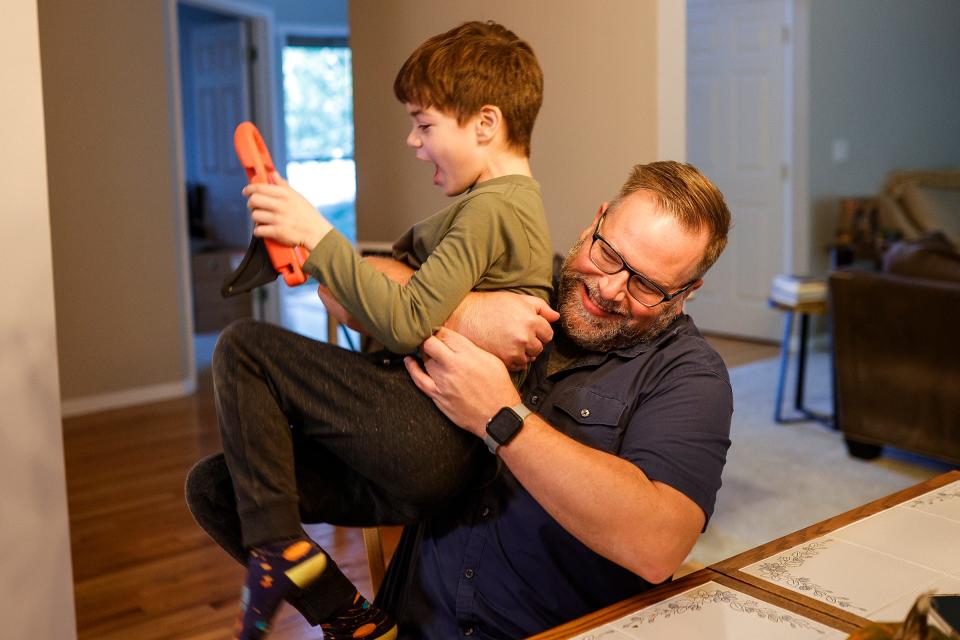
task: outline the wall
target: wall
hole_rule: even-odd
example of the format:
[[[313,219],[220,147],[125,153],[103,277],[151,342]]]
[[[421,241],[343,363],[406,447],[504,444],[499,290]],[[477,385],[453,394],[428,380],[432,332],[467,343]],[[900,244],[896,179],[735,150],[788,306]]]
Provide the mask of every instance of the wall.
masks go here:
[[[49,176],[61,390],[66,412],[81,411],[86,406],[122,403],[126,395],[139,401],[189,391],[189,356],[186,341],[188,316],[183,304],[181,259],[177,234],[179,201],[184,195],[175,174],[172,112],[166,2],[159,0],[132,3],[124,0],[39,0],[39,11]]]
[[[538,56],[545,75],[545,101],[533,134],[532,163],[534,175],[541,183],[554,246],[564,252],[590,220],[601,202],[614,196],[634,163],[655,160],[658,154],[657,70],[657,1],[606,0],[600,10],[585,10],[580,0],[490,0],[485,3],[453,3],[442,0],[353,0],[350,5],[350,28],[353,53],[358,186],[357,209],[359,239],[389,242],[415,222],[445,205],[447,201],[431,182],[432,168],[414,159],[414,152],[403,143],[409,128],[408,117],[391,92],[395,74],[410,52],[426,38],[470,19],[496,19],[530,42]],[[684,118],[682,113],[658,114],[663,118]],[[674,47],[681,56],[684,44],[681,37]],[[683,23],[681,11],[673,17]]]
[[[192,389],[189,333],[190,311],[185,304],[184,244],[178,234],[183,194],[174,159],[177,151],[173,125],[169,36],[176,26],[168,23],[168,0],[141,0],[135,3],[120,0],[38,0],[50,179],[50,199],[62,397],[65,415],[189,393]],[[346,0],[318,3],[311,0],[228,0],[223,7],[245,4],[274,11],[275,24],[292,23],[314,27],[346,24]]]
[[[6,162],[0,176],[0,188],[5,200],[0,216],[7,241],[3,250],[6,263],[15,270],[0,281],[0,349],[0,406],[4,407],[0,427],[0,486],[2,490],[0,537],[0,627],[4,638],[70,639],[76,637],[70,549],[57,369],[54,297],[46,171],[36,1],[32,0],[9,0],[4,4],[5,34],[0,41],[0,55],[5,61],[0,78],[9,98],[0,105],[0,135],[15,161]]]
[[[237,4],[244,4],[256,8],[271,8],[276,24],[293,24],[315,28],[333,26],[338,27],[347,25],[347,0],[231,0]]]
[[[174,159],[177,149],[174,133],[168,37],[177,27],[168,23],[167,0],[86,0],[38,0],[42,60],[61,394],[66,415],[190,392],[189,310],[186,306],[185,243],[178,234],[183,195]],[[632,164],[657,158],[666,121],[658,120],[657,55],[670,55],[670,42],[657,42],[658,22],[670,12],[657,12],[666,0],[607,0],[602,11],[585,11],[576,0],[494,0],[482,6],[430,0],[357,0],[349,7],[356,81],[360,239],[393,240],[415,221],[443,206],[447,200],[430,185],[430,170],[403,145],[408,125],[405,112],[392,96],[393,75],[410,51],[426,37],[468,19],[499,19],[533,43],[546,73],[546,98],[534,135],[532,166],[543,187],[555,248],[566,250],[602,201],[613,196]],[[248,2],[254,7],[273,7],[276,24],[289,24],[314,15],[313,25],[331,25],[341,18],[324,12],[343,3]],[[677,38],[673,54],[682,56],[683,38]],[[666,113],[663,118],[683,118],[682,113]],[[659,102],[676,107],[677,100]]]
[[[960,4],[954,0],[845,0],[841,2],[812,2],[810,6],[809,141],[810,166],[809,177],[810,200],[814,207],[812,255],[822,269],[827,261],[823,247],[832,240],[837,214],[837,197],[876,194],[890,170],[960,166],[960,120],[957,116],[960,94],[957,70],[960,66],[960,40],[957,36],[957,26],[960,22]],[[844,139],[849,143],[849,160],[838,164],[832,160],[833,140]]]

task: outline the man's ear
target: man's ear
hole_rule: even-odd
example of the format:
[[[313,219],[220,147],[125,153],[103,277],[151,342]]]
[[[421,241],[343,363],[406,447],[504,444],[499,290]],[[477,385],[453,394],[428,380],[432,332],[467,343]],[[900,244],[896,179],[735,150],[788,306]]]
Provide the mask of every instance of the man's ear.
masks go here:
[[[597,212],[588,227],[582,231],[579,238],[584,239],[590,237],[597,226],[598,222],[603,214],[607,212],[609,206],[609,202],[603,202],[599,207]]]
[[[607,201],[601,203],[596,214],[591,223],[591,227],[595,228],[601,216],[603,216],[607,211],[609,207],[609,202],[605,202]]]
[[[682,297],[682,302],[678,309],[678,313],[681,313],[685,311],[685,306],[687,302],[695,297],[694,292],[698,289],[703,285],[703,279],[701,278],[696,281],[687,291],[685,291]]]
[[[501,109],[494,105],[484,105],[480,110],[476,125],[476,132],[478,141],[482,143],[488,143],[492,141],[503,126],[503,119]]]

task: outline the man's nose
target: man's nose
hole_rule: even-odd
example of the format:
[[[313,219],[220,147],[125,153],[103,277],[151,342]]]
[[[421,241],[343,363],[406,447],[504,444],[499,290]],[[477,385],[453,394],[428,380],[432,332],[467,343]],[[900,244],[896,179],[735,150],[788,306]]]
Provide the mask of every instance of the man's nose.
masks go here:
[[[598,280],[598,287],[602,296],[607,300],[619,303],[625,299],[627,282],[630,274],[624,270],[622,270],[614,274],[605,274]]]

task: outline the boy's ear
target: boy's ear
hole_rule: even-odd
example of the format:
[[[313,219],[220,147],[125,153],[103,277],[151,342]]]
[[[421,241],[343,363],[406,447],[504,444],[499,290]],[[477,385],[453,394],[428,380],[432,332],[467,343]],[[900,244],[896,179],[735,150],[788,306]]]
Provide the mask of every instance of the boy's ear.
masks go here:
[[[476,123],[476,130],[478,141],[483,142],[490,142],[495,138],[503,123],[503,117],[500,108],[494,105],[484,105],[480,110],[478,119]]]

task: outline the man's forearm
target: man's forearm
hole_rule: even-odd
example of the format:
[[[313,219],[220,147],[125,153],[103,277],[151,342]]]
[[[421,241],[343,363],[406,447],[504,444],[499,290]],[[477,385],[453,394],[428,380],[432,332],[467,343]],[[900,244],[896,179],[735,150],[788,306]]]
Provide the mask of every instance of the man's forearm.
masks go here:
[[[450,328],[466,336],[476,344],[498,357],[512,370],[522,370],[530,360],[542,351],[544,344],[552,340],[552,329],[549,323],[555,319],[555,313],[539,298],[502,291],[468,293],[444,323],[445,327]],[[378,256],[368,256],[363,259],[393,281],[405,286],[416,271],[408,265],[395,259]]]
[[[458,326],[466,326],[472,324],[487,322],[493,322],[494,318],[484,318],[482,309],[478,311],[476,303],[484,294],[476,292],[471,292],[452,313],[445,325],[456,330]],[[398,284],[406,285],[416,271],[407,264],[398,260],[381,256],[365,256],[364,259],[376,269]]]
[[[393,259],[379,256],[368,256],[363,259],[370,264],[378,271],[399,284],[405,285],[415,271],[404,263]],[[322,284],[318,288],[318,294],[328,313],[332,315],[338,322],[366,335],[366,329],[353,317],[349,313],[326,286]]]
[[[363,259],[374,267],[376,270],[385,275],[391,280],[402,285],[407,285],[415,270],[405,263],[392,258],[380,256],[365,256]]]
[[[561,434],[534,413],[527,420],[517,437],[499,450],[501,457],[517,479],[560,525],[594,551],[636,573],[652,583],[658,583],[670,577],[690,551],[703,525],[703,512],[687,497],[667,485],[650,481],[642,471],[628,461],[581,444]]]
[[[563,527],[597,553],[625,567],[653,583],[668,578],[687,555],[703,526],[704,514],[692,500],[671,487],[650,480],[631,462],[578,443],[555,429],[536,414],[528,416],[517,436],[498,451],[516,478]],[[487,422],[501,407],[514,405],[521,399],[501,362],[456,332],[443,329],[423,343],[424,352],[431,357],[422,365],[410,357],[405,362],[413,381],[454,423],[478,437],[484,437]]]
[[[469,292],[443,325],[465,336],[482,349],[497,356],[510,370],[521,370],[540,353],[554,335],[550,323],[557,319],[557,314],[541,298],[504,291]]]

